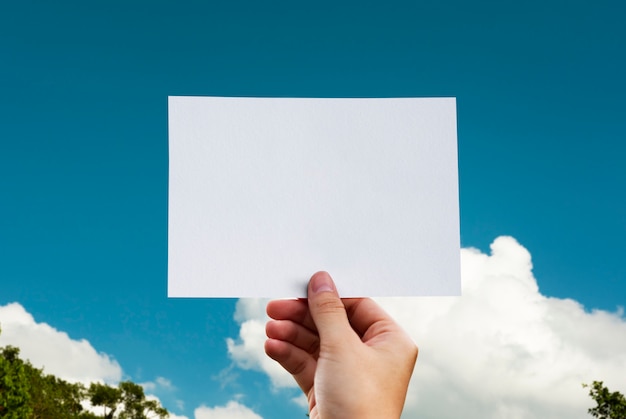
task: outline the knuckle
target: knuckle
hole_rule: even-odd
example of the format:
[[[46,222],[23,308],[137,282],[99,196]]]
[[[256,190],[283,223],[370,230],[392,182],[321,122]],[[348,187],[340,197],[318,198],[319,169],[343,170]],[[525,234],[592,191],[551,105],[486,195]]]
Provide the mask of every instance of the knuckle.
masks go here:
[[[315,303],[316,308],[319,313],[333,313],[345,311],[345,308],[343,304],[340,299],[336,298],[319,298]]]
[[[314,355],[318,354],[320,349],[320,343],[319,339],[315,339],[314,341],[310,343],[310,344],[306,350],[308,354]]]

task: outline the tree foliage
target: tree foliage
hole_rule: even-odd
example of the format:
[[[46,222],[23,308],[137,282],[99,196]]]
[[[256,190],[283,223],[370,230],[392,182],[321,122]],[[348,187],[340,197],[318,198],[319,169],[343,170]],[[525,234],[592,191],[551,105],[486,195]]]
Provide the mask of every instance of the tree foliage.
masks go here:
[[[108,419],[113,418],[121,399],[121,390],[117,388],[105,384],[97,383],[91,383],[87,393],[90,402],[92,406],[99,406],[103,407],[103,417]]]
[[[19,356],[19,348],[7,346],[0,348],[0,419],[95,419],[99,418],[112,419],[163,419],[169,417],[168,411],[155,400],[148,400],[141,386],[130,381],[124,381],[115,386],[99,383],[91,383],[88,388],[79,383],[70,383],[53,375],[45,374],[42,369],[35,368],[27,361],[22,360]],[[102,408],[100,415],[86,409],[89,405]]]
[[[0,418],[7,419],[18,419],[30,417],[32,413],[32,407],[30,389],[30,385],[24,362],[19,357],[19,349],[11,346],[8,346],[0,349]]]
[[[90,403],[94,406],[102,406],[104,410],[104,418],[111,419],[115,418],[122,419],[140,419],[167,418],[169,415],[168,411],[164,408],[155,400],[147,400],[142,386],[129,381],[124,381],[119,383],[118,387],[113,387],[106,384],[96,383],[92,383],[87,392]]]
[[[590,385],[585,384],[582,386],[590,388],[589,395],[597,404],[597,406],[588,410],[589,413],[594,417],[600,419],[626,419],[626,397],[622,394],[618,392],[611,392],[608,388],[604,386],[602,381],[595,381]]]

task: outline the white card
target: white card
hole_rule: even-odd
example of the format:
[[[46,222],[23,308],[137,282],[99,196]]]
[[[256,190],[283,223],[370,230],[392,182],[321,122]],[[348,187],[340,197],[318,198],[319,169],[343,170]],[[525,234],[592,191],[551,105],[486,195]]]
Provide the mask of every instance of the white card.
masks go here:
[[[330,272],[342,297],[381,296],[460,295],[460,252],[456,114],[455,98],[332,99],[276,98],[169,97],[168,296],[173,297],[305,297],[308,278],[319,269]]]

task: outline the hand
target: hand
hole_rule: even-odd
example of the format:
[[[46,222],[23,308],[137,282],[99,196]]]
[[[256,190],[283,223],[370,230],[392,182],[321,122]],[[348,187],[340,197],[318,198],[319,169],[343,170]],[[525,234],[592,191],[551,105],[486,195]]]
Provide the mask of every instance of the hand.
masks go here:
[[[267,340],[264,347],[267,355],[281,364],[294,378],[308,399],[310,417],[314,419],[363,419],[368,418],[383,419],[400,418],[408,386],[418,354],[417,347],[404,331],[372,299],[340,299],[333,281],[326,272],[317,272],[311,279],[308,286],[308,299],[271,301],[267,307],[267,313],[272,319],[266,325]]]

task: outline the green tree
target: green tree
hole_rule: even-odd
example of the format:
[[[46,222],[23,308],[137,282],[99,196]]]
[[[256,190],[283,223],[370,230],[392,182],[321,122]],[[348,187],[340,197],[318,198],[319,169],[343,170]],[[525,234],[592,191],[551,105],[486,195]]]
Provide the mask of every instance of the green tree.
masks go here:
[[[594,381],[591,385],[585,384],[582,386],[590,388],[589,395],[597,404],[597,406],[588,410],[589,413],[594,417],[600,419],[626,419],[626,397],[622,394],[618,392],[611,392],[608,388],[604,386],[602,381]]]
[[[0,348],[0,418],[5,419],[20,419],[29,417],[32,413],[30,389],[30,385],[26,371],[25,363],[19,357],[19,349],[11,346]]]
[[[80,418],[83,411],[83,407],[81,402],[85,397],[85,389],[80,383],[71,383],[48,374],[44,374],[42,369],[38,369],[27,363],[27,373],[29,377],[32,413],[29,419],[71,419]]]
[[[122,393],[121,399],[124,407],[123,411],[119,414],[119,419],[149,419],[156,418],[163,419],[169,417],[168,411],[164,408],[155,400],[147,400],[143,389],[141,386],[130,381],[124,381],[119,384],[119,388]]]
[[[73,384],[51,375],[44,374],[42,369],[34,368],[30,362],[19,359],[19,349],[11,346],[0,348],[0,418],[5,419],[19,418],[40,419],[67,419],[80,418],[83,411],[81,402],[84,398],[84,387],[79,384]]]
[[[87,392],[90,401],[93,406],[102,406],[104,409],[104,419],[149,419],[158,418],[160,419],[169,417],[169,412],[164,408],[155,400],[147,400],[143,389],[141,386],[130,381],[122,381],[117,388],[106,384],[96,383],[92,383]]]
[[[121,397],[122,393],[120,389],[111,386],[106,384],[96,383],[91,383],[87,395],[89,396],[89,400],[92,406],[102,406],[104,409],[104,418],[108,419],[112,419],[121,401]]]
[[[117,387],[100,383],[91,383],[88,389],[78,383],[70,383],[53,375],[44,374],[43,369],[34,368],[29,361],[23,361],[19,356],[19,349],[11,346],[0,347],[0,419],[158,419],[169,418],[169,412],[155,400],[147,400],[142,387],[130,381],[122,381]],[[89,401],[93,407],[103,406],[103,414],[99,415],[85,410],[82,405]]]

